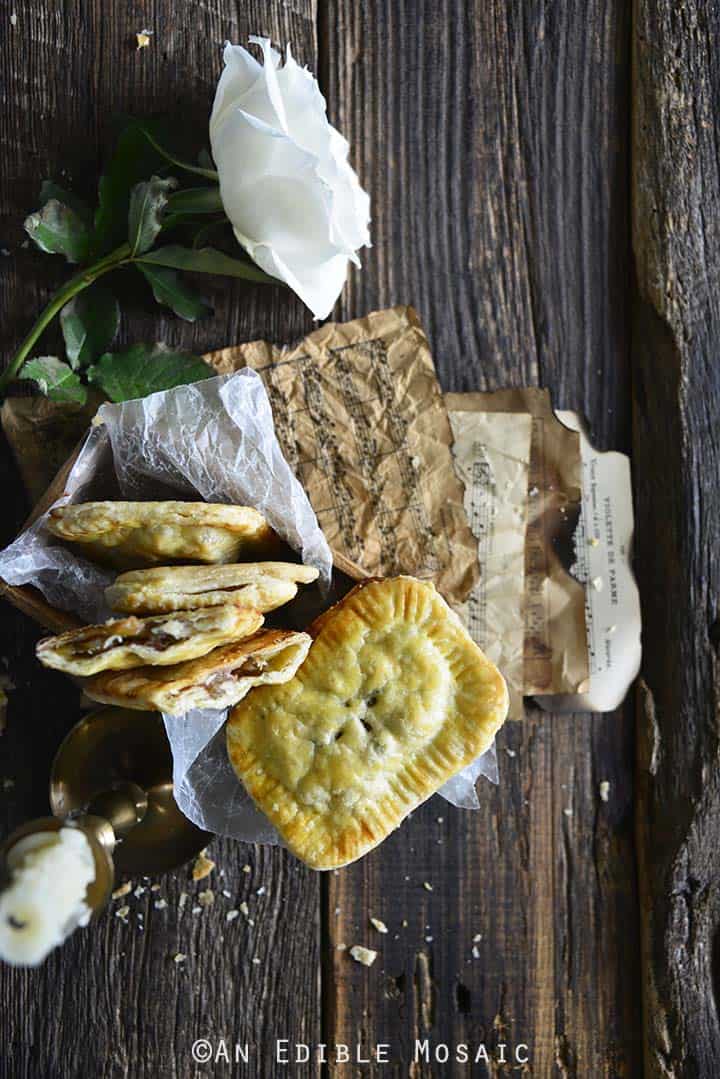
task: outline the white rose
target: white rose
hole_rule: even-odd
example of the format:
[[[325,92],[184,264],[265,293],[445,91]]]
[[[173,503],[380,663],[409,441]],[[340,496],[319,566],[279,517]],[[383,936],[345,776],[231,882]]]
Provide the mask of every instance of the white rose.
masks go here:
[[[358,249],[369,244],[369,201],[348,161],[348,143],[327,120],[326,103],[312,74],[294,61],[288,44],[285,64],[266,38],[250,37],[250,41],[262,46],[264,66],[242,47],[227,44],[224,53],[225,67],[219,81],[210,121],[211,148],[219,176],[221,199],[238,241],[264,271],[285,281],[320,320],[329,314],[345,283],[349,260],[359,266]]]

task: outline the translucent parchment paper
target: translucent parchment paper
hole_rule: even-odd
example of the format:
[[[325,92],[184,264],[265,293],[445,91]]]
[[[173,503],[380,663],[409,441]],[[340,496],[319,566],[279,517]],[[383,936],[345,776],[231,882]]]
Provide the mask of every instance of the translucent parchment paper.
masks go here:
[[[55,505],[95,499],[150,499],[187,498],[250,505],[258,509],[306,563],[317,566],[326,592],[331,580],[332,555],[306,494],[287,463],[275,435],[271,406],[260,376],[248,369],[117,405],[103,404],[67,479],[65,490]],[[164,717],[173,757],[175,797],[181,810],[202,828],[251,842],[279,842],[277,834],[243,789],[230,766],[225,749],[225,711],[198,710],[181,717]],[[55,607],[74,612],[84,621],[95,622],[111,617],[102,595],[114,576],[58,544],[44,527],[47,513],[0,553],[0,576],[11,585],[34,584]],[[497,781],[494,748],[444,786],[441,792],[452,803],[470,809],[478,804],[473,784],[480,773]],[[309,619],[332,599],[317,592],[313,602],[303,604],[302,616]]]

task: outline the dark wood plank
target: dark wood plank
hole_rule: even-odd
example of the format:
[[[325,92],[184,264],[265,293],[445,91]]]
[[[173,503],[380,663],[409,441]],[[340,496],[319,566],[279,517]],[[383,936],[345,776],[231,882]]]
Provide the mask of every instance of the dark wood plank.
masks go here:
[[[68,1076],[156,1077],[196,1075],[189,1048],[198,1037],[251,1043],[250,1062],[242,1074],[266,1076],[274,1036],[307,1042],[320,1039],[319,959],[319,879],[280,852],[217,839],[210,852],[219,869],[210,882],[218,894],[214,907],[193,916],[193,896],[207,884],[193,885],[186,870],[161,879],[161,891],[128,898],[131,912],[126,926],[109,911],[95,929],[77,935],[39,971],[0,970],[0,1074],[14,1079]],[[184,3],[180,0],[158,0],[154,5],[89,3],[64,5],[38,0],[19,0],[3,10],[0,49],[3,90],[0,137],[4,166],[0,180],[0,245],[11,253],[0,260],[3,315],[0,344],[6,359],[66,270],[60,262],[23,247],[22,219],[35,207],[40,180],[48,175],[60,180],[65,168],[88,195],[93,192],[115,112],[171,115],[200,146],[207,141],[207,120],[225,39],[244,42],[249,32],[265,32],[282,43],[290,39],[299,58],[316,66],[315,0]],[[78,693],[64,677],[39,669],[31,652],[38,630],[4,603],[0,605],[0,653],[18,687],[12,695],[7,732],[0,738],[0,775],[14,780],[12,789],[0,791],[3,835],[27,818],[47,812],[47,777],[55,748],[78,716]],[[312,320],[288,292],[268,292],[216,280],[207,290],[215,304],[215,318],[195,326],[134,309],[123,322],[123,340],[164,339],[199,351],[262,335],[287,341],[309,329]],[[9,539],[27,512],[7,451],[0,457],[6,512],[2,522],[3,540]],[[224,913],[246,898],[255,927],[241,917],[228,925]],[[156,31],[148,49],[136,51],[134,34],[145,26]],[[177,912],[180,891],[191,893],[183,914]],[[158,911],[152,906],[158,895],[167,899],[169,908]],[[170,956],[186,952],[187,962],[176,967]],[[17,26],[9,24],[9,11],[17,13]]]
[[[718,593],[720,586],[720,508],[718,428],[720,424],[718,232],[720,217],[720,169],[717,157],[720,18],[716,5],[694,0],[679,6],[667,0],[636,0],[634,23],[633,239],[637,270],[634,339],[634,445],[640,530],[637,563],[642,588],[645,657],[638,712],[638,827],[644,959],[646,1075],[714,1077],[720,1073],[720,1025],[718,1021],[720,898],[716,858],[720,825],[720,774],[718,770]]]
[[[344,318],[399,301],[415,304],[429,334],[442,384],[460,390],[529,383],[549,385],[557,404],[587,413],[598,444],[627,448],[629,441],[629,333],[628,96],[630,28],[626,6],[618,0],[596,0],[579,6],[447,1],[404,4],[331,0],[321,10],[320,38],[325,88],[332,117],[350,140],[362,180],[372,194],[374,249],[364,255],[364,272],[354,275],[339,307]],[[390,1043],[398,1074],[435,1075],[432,1065],[413,1062],[413,1041],[530,1044],[533,1075],[635,1076],[640,1070],[639,966],[632,819],[633,728],[630,710],[616,715],[555,717],[532,711],[525,724],[507,726],[499,741],[501,785],[480,787],[481,809],[473,815],[434,799],[367,859],[330,877],[328,903],[331,951],[326,973],[333,990],[327,1020],[328,1040]],[[369,970],[357,966],[338,944],[376,946],[381,954]],[[368,915],[384,919],[391,931],[383,937],[368,925]],[[597,790],[602,779],[611,782],[609,803],[602,803]],[[467,1074],[459,1064],[441,1074]]]

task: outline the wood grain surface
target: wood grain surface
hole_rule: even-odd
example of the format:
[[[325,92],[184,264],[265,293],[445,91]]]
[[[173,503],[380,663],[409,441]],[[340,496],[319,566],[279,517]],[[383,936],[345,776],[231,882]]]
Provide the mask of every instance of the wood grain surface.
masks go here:
[[[589,0],[584,5],[492,0],[221,0],[67,4],[19,0],[0,13],[1,146],[0,257],[1,349],[6,359],[65,270],[60,263],[23,246],[22,219],[34,208],[40,179],[69,177],[90,196],[118,113],[175,115],[202,146],[224,41],[266,32],[319,72],[332,119],[351,141],[354,162],[373,200],[373,243],[333,314],[343,320],[392,303],[414,303],[428,332],[443,388],[460,391],[530,383],[550,386],[556,405],[585,413],[597,444],[629,450],[634,395],[641,584],[649,633],[640,729],[656,738],[652,754],[640,744],[641,830],[651,1075],[717,1075],[718,1040],[712,976],[718,901],[712,867],[712,835],[718,821],[716,695],[717,475],[714,259],[718,188],[712,110],[717,104],[718,17],[708,3],[637,0],[634,26],[624,0]],[[38,971],[0,970],[0,1075],[15,1079],[315,1074],[465,1075],[468,1066],[415,1061],[414,1042],[485,1045],[528,1043],[533,1076],[636,1077],[642,1070],[638,894],[633,823],[635,746],[631,705],[611,716],[552,716],[533,709],[524,724],[508,725],[499,742],[500,786],[479,785],[480,809],[470,814],[434,798],[380,848],[357,865],[320,879],[280,851],[215,840],[214,907],[192,915],[196,891],[187,871],[165,876],[158,892],[130,896],[127,925],[111,909],[91,932],[77,935]],[[47,776],[54,751],[78,715],[77,691],[62,676],[39,669],[32,654],[37,629],[4,603],[0,607],[0,654],[16,685],[0,747],[0,817],[4,833],[47,808]],[[312,327],[307,311],[284,290],[202,281],[215,317],[192,327],[135,302],[123,323],[123,340],[161,339],[201,351],[258,336],[289,343]],[[286,1068],[272,1062],[276,1037],[302,1042],[390,1043],[392,1066]],[[640,299],[631,363],[630,132],[632,37],[635,46],[634,237]],[[195,1065],[189,1047],[204,1037],[252,1044],[249,1065]],[[9,540],[29,510],[6,446],[0,464],[6,507],[0,539]],[[339,945],[377,947],[375,966],[362,968]],[[251,914],[227,924],[224,913],[245,899]],[[146,26],[154,31],[150,47],[137,52],[134,34]],[[385,936],[371,927],[371,915],[388,924]],[[607,804],[598,796],[601,781],[611,784]]]
[[[428,333],[443,387],[462,390],[538,383],[550,387],[556,404],[585,413],[599,445],[629,445],[629,228],[628,197],[629,21],[623,4],[566,5],[440,2],[408,5],[335,0],[320,10],[325,82],[332,117],[355,147],[361,178],[373,196],[373,247],[339,303],[344,318],[402,300],[415,304]],[[435,798],[375,853],[329,880],[330,943],[379,945],[382,958],[362,981],[339,950],[331,961],[331,1026],[339,1040],[391,1041],[407,1075],[436,1074],[430,1065],[411,1067],[414,1038],[436,1043],[530,1043],[533,1075],[637,1076],[640,1065],[639,958],[632,825],[632,715],[554,717],[535,710],[524,725],[507,725],[499,739],[500,786],[480,785],[480,811],[463,813]],[[382,918],[392,930],[384,940],[368,926],[368,914]],[[599,782],[610,781],[610,802],[600,802]],[[466,1074],[460,1064],[446,1074]]]
[[[637,294],[634,333],[634,448],[637,475],[644,477],[636,492],[639,523],[637,559],[643,602],[645,657],[638,699],[638,818],[645,981],[646,1073],[652,1077],[720,1075],[720,1025],[718,1020],[720,900],[717,851],[720,828],[720,775],[718,764],[720,525],[719,465],[720,389],[717,372],[720,307],[717,288],[720,217],[720,168],[717,154],[719,82],[717,8],[709,3],[636,0],[635,11],[633,150],[634,247],[637,270]]]
[[[9,1079],[124,1077],[151,1079],[209,1073],[192,1062],[191,1043],[200,1036],[267,1047],[276,1034],[301,1042],[321,1040],[321,879],[279,851],[216,839],[209,852],[219,868],[209,881],[193,884],[188,869],[160,878],[161,890],[122,900],[132,908],[126,924],[116,917],[117,901],[90,932],[77,934],[38,971],[0,970],[0,1074]],[[68,273],[60,261],[23,247],[22,220],[35,207],[41,179],[66,177],[90,197],[110,142],[113,117],[122,114],[174,116],[193,133],[198,149],[207,142],[207,121],[225,40],[244,41],[253,31],[291,42],[300,60],[316,67],[316,13],[312,0],[283,3],[166,0],[152,5],[91,3],[60,5],[49,0],[19,0],[1,10],[0,55],[3,95],[0,136],[4,164],[0,181],[0,245],[11,253],[0,260],[3,317],[0,344],[6,359],[50,292]],[[15,682],[5,735],[0,738],[0,774],[14,784],[0,791],[2,835],[27,818],[47,812],[47,780],[51,761],[62,737],[79,716],[77,691],[60,675],[41,669],[32,656],[38,629],[4,603],[0,607],[0,652]],[[216,308],[214,318],[191,326],[135,302],[122,330],[125,341],[165,339],[201,351],[235,340],[269,336],[283,341],[304,334],[313,323],[287,290],[252,288],[212,279],[201,283]],[[2,520],[3,540],[8,541],[28,512],[7,451],[0,460],[7,511]],[[216,904],[195,915],[196,894],[208,884],[216,891]],[[267,1060],[257,1051],[244,1074],[267,1077]],[[145,26],[155,31],[150,48],[137,52],[135,34]],[[227,924],[225,914],[246,900],[254,926],[243,916]],[[182,913],[177,906],[183,890],[189,897]],[[188,955],[183,965],[172,962],[178,951]],[[154,909],[158,896],[168,900],[166,909]],[[15,28],[8,22],[11,9],[17,16]]]

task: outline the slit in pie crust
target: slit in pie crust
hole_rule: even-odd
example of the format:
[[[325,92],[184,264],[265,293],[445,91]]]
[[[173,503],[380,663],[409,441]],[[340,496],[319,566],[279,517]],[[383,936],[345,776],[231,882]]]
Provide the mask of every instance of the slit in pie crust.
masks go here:
[[[508,697],[504,678],[473,641],[432,584],[407,577],[364,582],[309,627],[314,640],[308,656],[295,677],[284,685],[257,689],[234,709],[227,726],[228,757],[244,786],[281,835],[289,849],[314,869],[331,869],[356,860],[382,841],[412,810],[490,746],[507,713]]]

